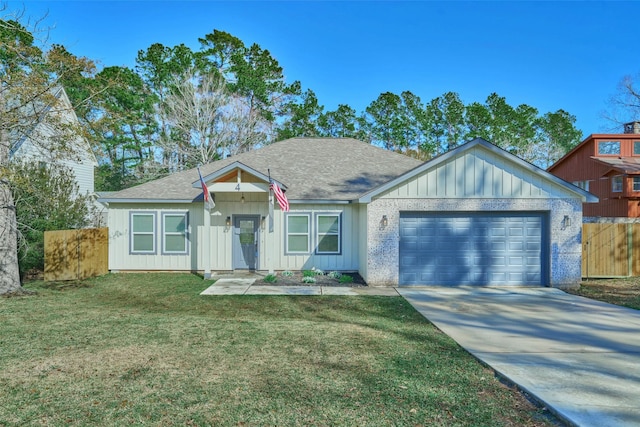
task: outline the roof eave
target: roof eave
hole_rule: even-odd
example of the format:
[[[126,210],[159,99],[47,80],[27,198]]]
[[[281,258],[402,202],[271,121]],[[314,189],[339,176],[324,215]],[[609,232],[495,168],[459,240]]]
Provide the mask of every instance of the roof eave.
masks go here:
[[[198,200],[192,199],[154,199],[132,198],[110,198],[98,198],[97,201],[103,203],[138,203],[142,204],[161,203],[184,204],[198,202]]]

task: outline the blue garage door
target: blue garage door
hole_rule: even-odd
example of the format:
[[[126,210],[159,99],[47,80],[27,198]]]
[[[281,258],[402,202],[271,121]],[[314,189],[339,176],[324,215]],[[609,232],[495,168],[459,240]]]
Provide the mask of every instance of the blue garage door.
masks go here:
[[[539,286],[546,284],[546,256],[545,245],[546,215],[542,213],[422,213],[409,212],[400,214],[400,260],[399,273],[401,285],[444,285],[448,286],[469,285],[488,286],[511,285],[520,286],[524,285]]]

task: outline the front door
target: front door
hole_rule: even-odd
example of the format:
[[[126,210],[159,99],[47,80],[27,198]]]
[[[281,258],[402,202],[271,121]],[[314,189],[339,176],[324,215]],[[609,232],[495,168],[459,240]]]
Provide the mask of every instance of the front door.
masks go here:
[[[258,229],[260,218],[259,216],[255,216],[235,215],[233,223],[233,269],[240,269],[256,270],[258,257]]]

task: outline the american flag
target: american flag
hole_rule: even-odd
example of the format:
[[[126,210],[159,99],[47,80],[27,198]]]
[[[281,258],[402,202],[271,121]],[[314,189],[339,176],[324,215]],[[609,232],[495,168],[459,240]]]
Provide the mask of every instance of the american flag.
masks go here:
[[[273,181],[271,181],[270,188],[274,193],[275,196],[282,211],[287,212],[289,211],[289,203],[287,198],[280,187]]]
[[[199,168],[197,168],[200,180],[201,185],[203,192],[203,196],[206,210],[207,209],[212,209],[216,206],[210,194],[207,186],[202,176]]]

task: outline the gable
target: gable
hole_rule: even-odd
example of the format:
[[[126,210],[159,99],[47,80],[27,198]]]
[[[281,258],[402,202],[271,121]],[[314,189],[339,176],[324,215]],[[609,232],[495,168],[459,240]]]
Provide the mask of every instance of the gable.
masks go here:
[[[399,182],[377,195],[378,198],[495,198],[499,199],[514,198],[568,198],[585,197],[580,190],[565,182],[499,149],[487,146],[483,143],[476,143],[464,149],[454,150],[442,159],[425,163],[416,173],[409,176],[406,180]]]

